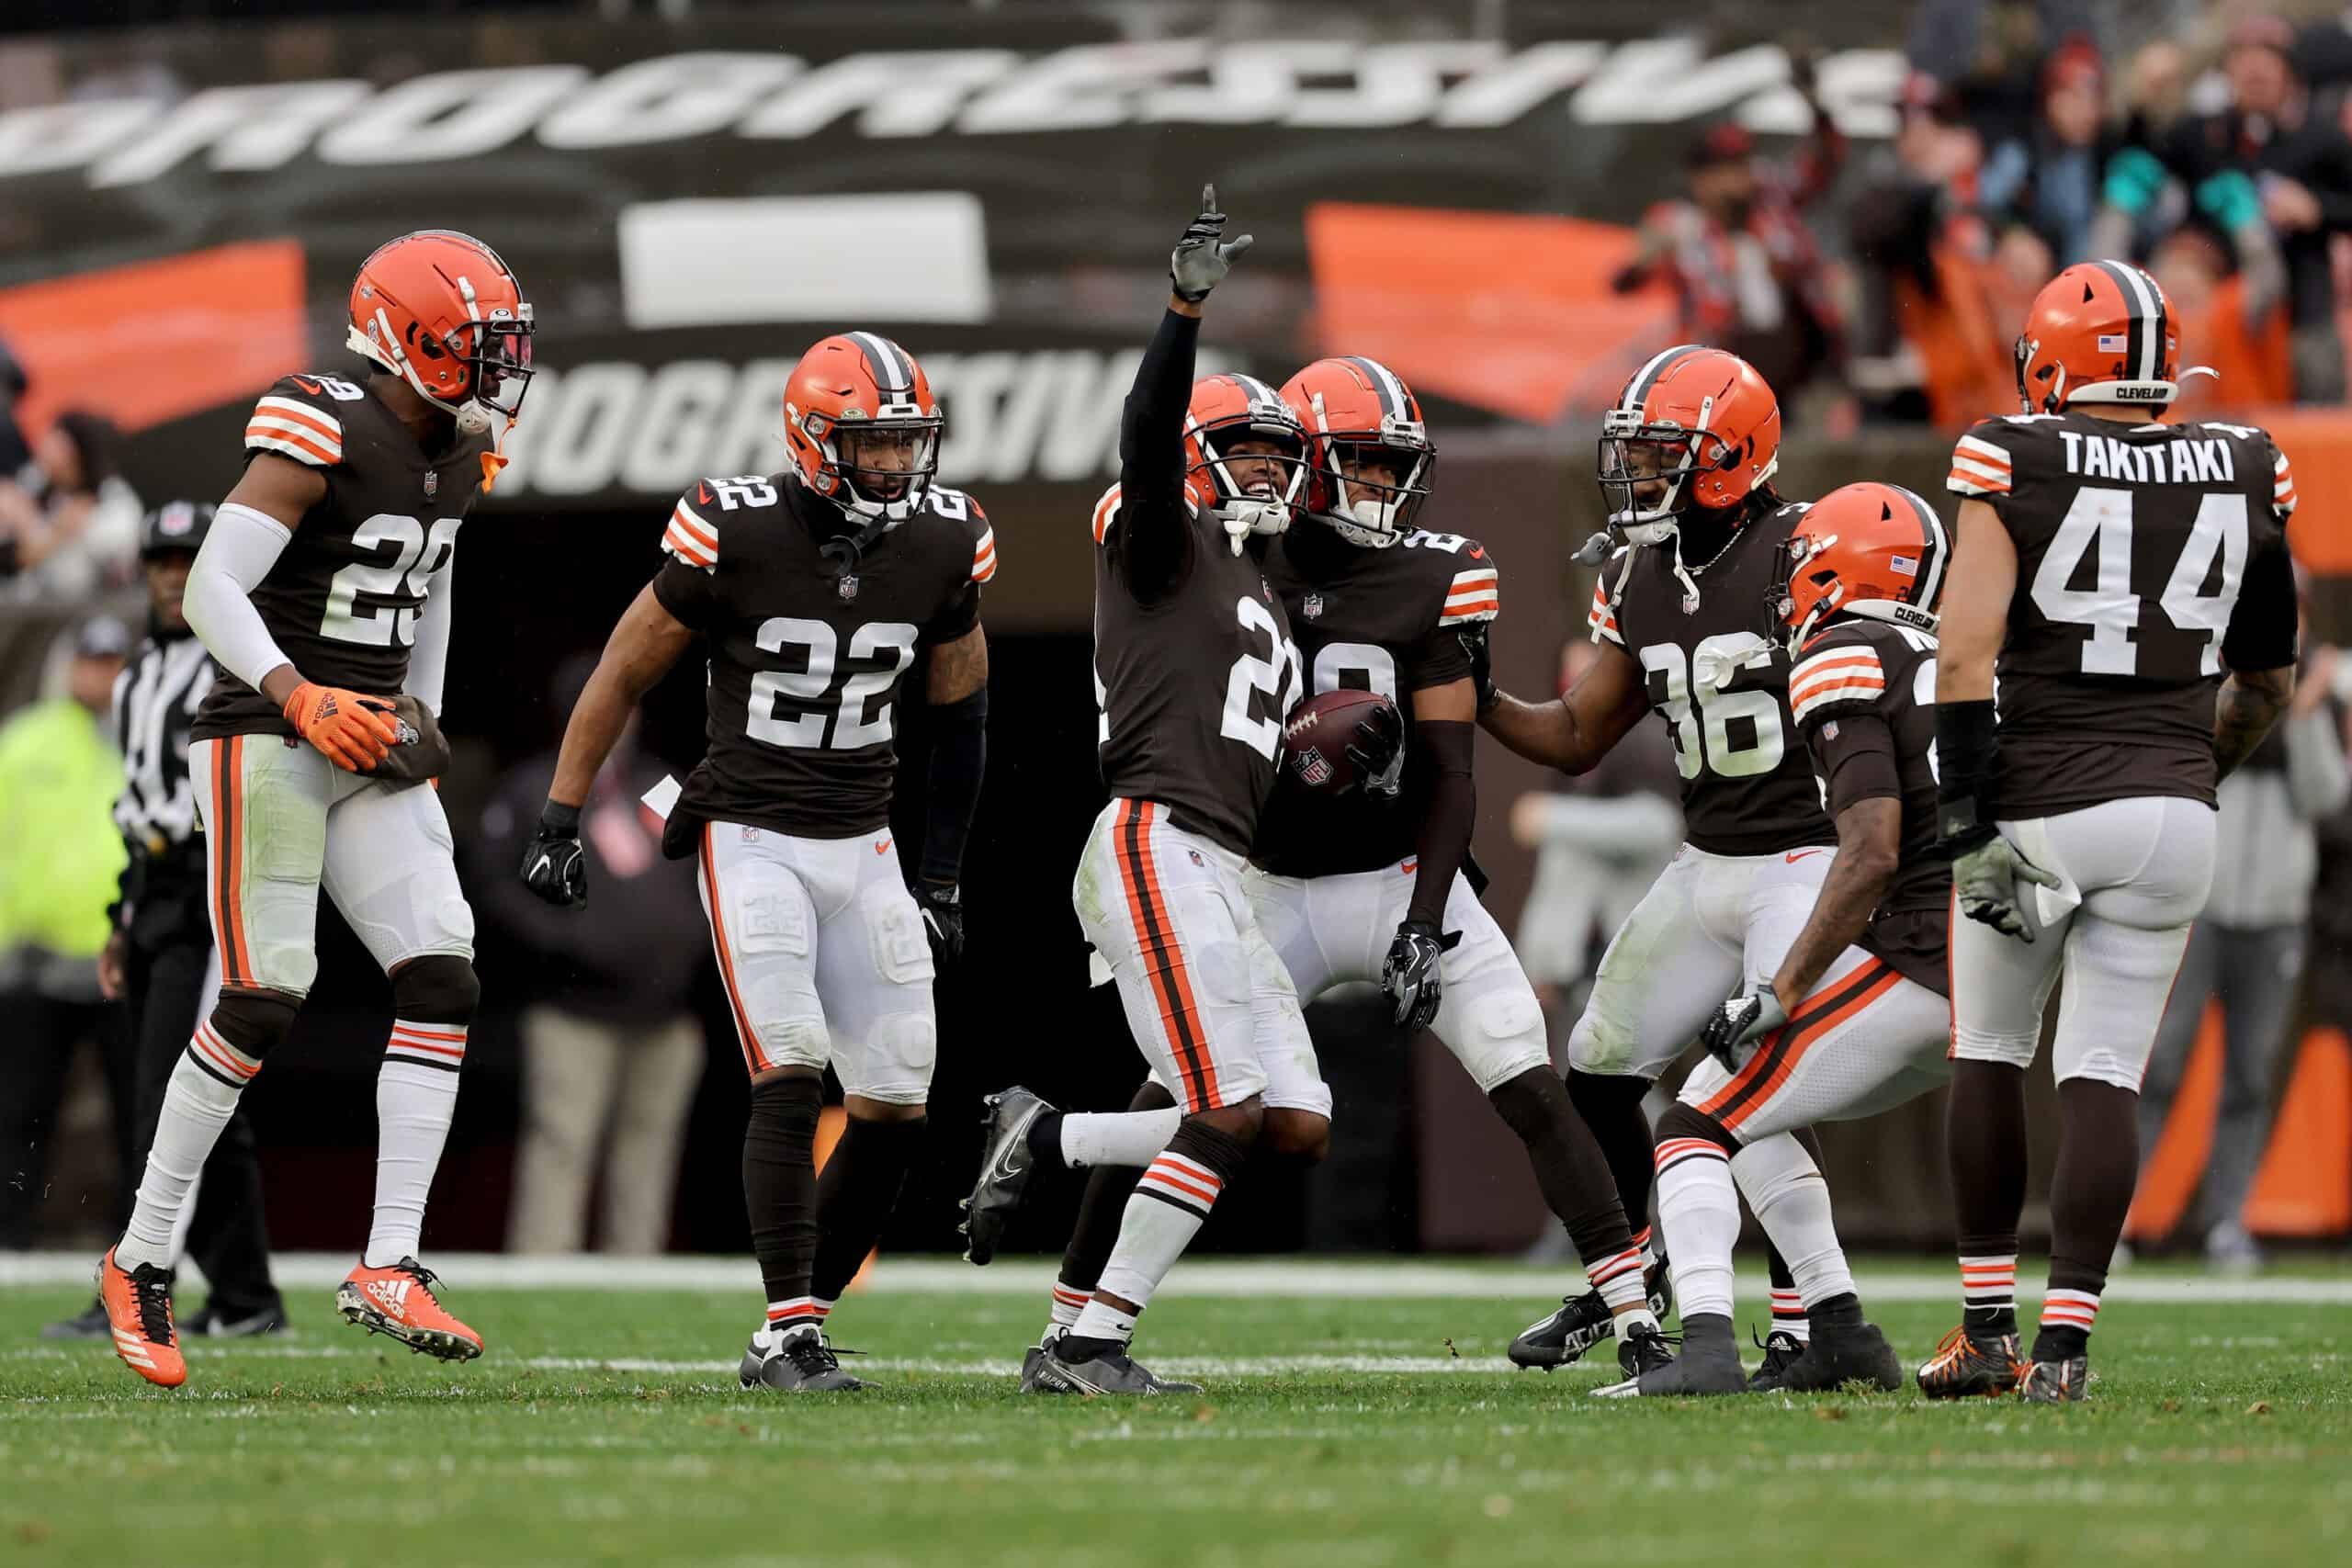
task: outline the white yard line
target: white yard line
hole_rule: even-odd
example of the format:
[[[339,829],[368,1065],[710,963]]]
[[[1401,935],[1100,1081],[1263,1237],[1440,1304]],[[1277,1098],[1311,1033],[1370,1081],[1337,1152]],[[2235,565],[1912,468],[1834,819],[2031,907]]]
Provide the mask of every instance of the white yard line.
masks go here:
[[[1534,1306],[1569,1288],[1569,1269],[1364,1259],[1205,1260],[1182,1263],[1159,1292],[1165,1297],[1515,1301]],[[750,1259],[695,1256],[615,1259],[595,1257],[529,1258],[493,1254],[439,1254],[430,1260],[456,1293],[484,1290],[598,1289],[610,1291],[756,1292],[758,1273]],[[2237,1279],[2127,1270],[2110,1280],[2105,1301],[2172,1304],[2274,1304],[2352,1305],[2352,1269],[2332,1277]],[[870,1272],[864,1289],[889,1295],[1046,1296],[1056,1269],[1048,1259],[1004,1261],[981,1269],[947,1258],[883,1259]],[[1957,1299],[1954,1270],[1865,1267],[1856,1269],[1865,1303],[1940,1302]],[[93,1259],[85,1254],[0,1253],[0,1288],[89,1284]],[[274,1275],[286,1287],[332,1289],[352,1268],[350,1256],[297,1253],[273,1258]],[[1741,1281],[1743,1294],[1761,1299],[1765,1283],[1758,1268]],[[2032,1283],[2020,1280],[2020,1298],[2039,1299]]]

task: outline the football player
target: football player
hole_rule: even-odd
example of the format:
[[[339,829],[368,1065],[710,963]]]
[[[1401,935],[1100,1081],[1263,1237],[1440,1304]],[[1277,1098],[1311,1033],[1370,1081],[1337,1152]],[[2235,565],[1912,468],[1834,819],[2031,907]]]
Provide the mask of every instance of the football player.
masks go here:
[[[1402,1029],[1433,1028],[1525,1145],[1547,1202],[1567,1229],[1639,1367],[1670,1359],[1645,1293],[1641,1264],[1602,1155],[1551,1066],[1542,1009],[1507,939],[1463,874],[1476,808],[1471,768],[1476,699],[1469,645],[1482,641],[1499,609],[1498,568],[1477,541],[1416,528],[1437,460],[1417,399],[1394,371],[1367,357],[1333,357],[1308,365],[1281,389],[1307,435],[1303,517],[1268,554],[1267,571],[1296,637],[1313,692],[1367,689],[1399,704],[1400,735],[1361,734],[1352,749],[1367,762],[1388,755],[1387,776],[1337,795],[1285,781],[1268,803],[1245,884],[1255,915],[1303,998],[1349,981],[1380,981]],[[1317,1078],[1309,1087],[1272,1081],[1264,1095],[1271,1142],[1310,1159],[1328,1145],[1329,1093]],[[1031,1127],[1032,1153],[1047,1166],[1086,1159],[1110,1118],[1060,1116],[1046,1109]],[[1066,1324],[1102,1260],[1075,1242],[1055,1287],[1055,1320]],[[1122,1197],[1115,1183],[1091,1180],[1075,1235],[1100,1236],[1103,1209]]]
[[[1712,1054],[1690,1075],[1657,1130],[1657,1208],[1680,1302],[1683,1345],[1675,1375],[1627,1382],[1621,1393],[1737,1393],[1747,1387],[1732,1332],[1733,1252],[1741,1219],[1730,1161],[1753,1142],[1822,1122],[1868,1117],[1940,1084],[1949,1077],[1944,928],[1950,890],[1949,858],[1937,847],[1934,761],[1935,608],[1950,554],[1945,530],[1929,503],[1902,487],[1864,482],[1842,488],[1804,511],[1780,550],[1768,601],[1768,626],[1793,658],[1788,698],[1838,833],[1838,844],[1808,918],[1771,976],[1725,1001],[1701,1036]],[[1848,1300],[1815,1311],[1809,1345],[1779,1372],[1776,1387],[1797,1391],[1833,1389],[1857,1381],[1895,1390],[1903,1371],[1882,1333]]]
[[[2181,378],[2176,318],[2155,280],[2125,263],[2071,265],[2037,295],[2016,348],[2022,413],[1984,421],[1958,441],[1947,486],[1962,497],[1937,687],[1941,836],[1955,859],[1951,956],[1955,1071],[1948,1122],[1964,1303],[1962,1331],[1921,1374],[1923,1387],[2008,1386],[2037,1403],[2085,1398],[2088,1339],[2137,1175],[2136,1094],[2190,929],[2208,895],[2215,844],[2215,787],[2256,745],[2291,697],[2299,622],[2284,528],[2297,499],[2288,460],[2262,429],[2222,423],[2162,423]],[[2045,1002],[2063,975],[2065,985],[2051,1047],[2061,1107],[2048,1288],[2030,1359],[2018,1355],[2013,1286],[2026,1165],[2024,1074],[2038,1051]]]
[[[1766,982],[1777,970],[1814,906],[1836,841],[1787,705],[1788,655],[1758,631],[1757,607],[1771,586],[1775,560],[1802,509],[1774,493],[1781,421],[1773,391],[1747,362],[1717,349],[1684,344],[1659,353],[1634,374],[1603,420],[1599,476],[1612,533],[1625,543],[1604,565],[1587,622],[1602,656],[1562,698],[1530,705],[1485,686],[1480,722],[1515,752],[1571,773],[1587,771],[1647,713],[1658,713],[1673,732],[1688,840],[1611,940],[1570,1041],[1569,1095],[1608,1156],[1617,1189],[1649,1262],[1652,1134],[1640,1102],[1653,1081],[1703,1027],[1724,995]],[[1790,1134],[1749,1142],[1732,1163],[1740,1186],[1781,1258],[1804,1315],[1775,1310],[1775,1325],[1802,1330],[1814,1314],[1841,1312],[1853,1289],[1830,1224],[1826,1190],[1812,1156]],[[1611,1332],[1606,1305],[1589,1292],[1521,1333],[1510,1354],[1524,1365],[1557,1365]],[[1781,1341],[1768,1367],[1792,1358],[1802,1335]]]
[[[245,472],[219,509],[186,583],[185,615],[221,671],[193,726],[189,762],[205,826],[221,995],[172,1076],[128,1230],[97,1269],[119,1354],[147,1380],[172,1387],[186,1378],[168,1303],[171,1235],[191,1184],[269,1051],[286,1038],[315,976],[315,911],[322,886],[390,978],[395,1017],[378,1081],[379,1152],[373,1222],[364,1250],[335,1298],[345,1318],[445,1359],[479,1356],[481,1337],[442,1307],[417,1254],[425,1201],[448,1129],[479,989],[471,961],[473,927],[433,778],[447,760],[437,723],[451,625],[452,558],[460,524],[496,471],[495,437],[514,422],[531,375],[532,311],[513,275],[491,248],[464,234],[429,230],[390,241],[363,263],[350,294],[348,344],[371,367],[361,382],[321,373],[285,377],[259,400],[244,431]]]
[[[1120,481],[1095,507],[1095,666],[1101,765],[1111,800],[1096,819],[1073,884],[1081,930],[1114,983],[1154,1080],[1134,1107],[1154,1114],[1066,1118],[1083,1152],[1069,1162],[1147,1168],[1119,1213],[1117,1235],[1091,1289],[1057,1292],[1054,1329],[1024,1359],[1023,1389],[1053,1393],[1150,1394],[1194,1390],[1152,1374],[1128,1350],[1138,1316],[1261,1138],[1287,1120],[1295,1135],[1328,1122],[1329,1107],[1294,987],[1253,916],[1243,875],[1273,778],[1282,726],[1303,684],[1298,652],[1267,573],[1268,545],[1289,525],[1306,481],[1303,432],[1275,389],[1245,375],[1192,377],[1203,304],[1251,238],[1227,239],[1212,186],[1170,257],[1171,297],[1123,409]],[[1024,1090],[991,1098],[981,1180],[968,1207],[978,1262],[1034,1168],[1029,1134],[1051,1109]],[[1117,1195],[1096,1194],[1096,1216],[1106,1220]]]
[[[984,766],[988,661],[979,600],[998,564],[992,529],[976,500],[934,481],[943,420],[923,369],[896,343],[867,331],[827,336],[803,355],[784,392],[789,469],[776,476],[701,480],[687,490],[667,518],[661,569],[622,616],[569,720],[542,819],[520,870],[534,893],[562,906],[586,897],[579,820],[592,784],[639,700],[700,637],[708,654],[706,753],[670,811],[663,847],[673,858],[698,855],[704,904],[752,1087],[742,1178],[767,1309],[740,1363],[741,1383],[793,1392],[856,1389],[822,1333],[830,1311],[877,1240],[925,1141],[927,1097],[936,1055],[933,945],[952,958],[963,946],[959,873]],[[919,658],[935,728],[924,840],[913,879],[903,876],[889,829],[898,699]],[[820,1181],[812,1153],[829,1064],[844,1089],[847,1127]]]

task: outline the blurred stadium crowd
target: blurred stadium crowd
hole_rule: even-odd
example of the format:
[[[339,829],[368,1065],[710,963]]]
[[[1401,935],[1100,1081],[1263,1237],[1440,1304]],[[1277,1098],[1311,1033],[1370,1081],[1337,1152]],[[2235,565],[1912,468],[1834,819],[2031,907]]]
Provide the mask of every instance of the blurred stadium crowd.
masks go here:
[[[2342,405],[2352,333],[2352,18],[2338,6],[2177,0],[1925,0],[1914,6],[1896,133],[1865,145],[1818,113],[1810,134],[1765,140],[1728,119],[1691,141],[1675,194],[1650,208],[1611,289],[1670,288],[1669,337],[1724,345],[1761,367],[1810,440],[1905,425],[1951,429],[2014,404],[2013,330],[2033,291],[2065,264],[2109,254],[2143,261],[2173,299],[2188,358],[2221,372],[2186,395],[2197,415],[2290,403]],[[100,983],[123,871],[139,858],[114,809],[125,784],[109,705],[175,575],[141,519],[176,496],[136,495],[121,475],[125,437],[100,413],[68,408],[28,430],[15,417],[28,378],[0,345],[0,1249],[85,1244],[116,1225],[140,1158],[133,1041]],[[553,758],[526,760],[454,808],[477,912],[514,961],[501,985],[520,997],[520,1077],[504,1239],[518,1250],[654,1252],[673,1244],[673,1196],[706,1059],[731,1074],[732,1041],[706,1042],[708,950],[686,867],[663,861],[637,797],[663,770],[649,750],[622,746],[585,821],[605,897],[581,917],[558,916],[520,895],[507,872]],[[2245,1222],[2302,1021],[2352,1023],[2352,777],[2346,761],[2352,662],[2312,636],[2294,711],[2250,767],[2224,785],[2222,868],[2146,1089],[2143,1149],[2180,1162],[2201,1197],[2143,1224],[2237,1268],[2259,1258]],[[1516,936],[1563,1041],[1607,937],[1680,837],[1667,733],[1653,726],[1576,787],[1487,802],[1536,870]],[[2214,1132],[2177,1145],[2157,1136],[2186,1083],[2209,997],[2221,999],[2225,1041],[2200,1089]],[[561,714],[587,675],[577,659],[552,672],[548,703]],[[1808,51],[1792,43],[1792,85],[1812,98]]]

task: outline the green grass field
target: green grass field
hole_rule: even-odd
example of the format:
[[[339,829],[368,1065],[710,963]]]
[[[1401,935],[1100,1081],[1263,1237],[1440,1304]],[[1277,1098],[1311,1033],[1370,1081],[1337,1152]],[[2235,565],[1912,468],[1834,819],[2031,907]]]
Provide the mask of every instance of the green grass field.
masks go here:
[[[1146,1319],[1146,1359],[1204,1378],[1205,1395],[1140,1404],[1019,1397],[1011,1367],[1043,1319],[1042,1289],[1011,1295],[883,1287],[851,1299],[835,1323],[876,1391],[820,1401],[741,1392],[730,1369],[748,1325],[742,1293],[475,1288],[458,1270],[450,1303],[489,1338],[484,1359],[447,1368],[341,1325],[321,1286],[292,1292],[297,1331],[262,1345],[193,1350],[189,1385],[168,1394],[136,1381],[102,1345],[41,1344],[37,1326],[87,1299],[66,1286],[0,1289],[0,1563],[678,1563],[1158,1564],[1848,1563],[2314,1562],[2352,1560],[2352,1319],[2343,1299],[2214,1304],[2112,1300],[2094,1345],[2095,1403],[2076,1409],[1931,1405],[1913,1394],[1661,1402],[1593,1401],[1599,1366],[1548,1376],[1510,1371],[1500,1348],[1544,1304],[1544,1276],[1464,1269],[1464,1297],[1383,1296],[1376,1269],[1343,1295],[1171,1296]],[[1908,1361],[1928,1351],[1954,1313],[1917,1290],[1872,1308]]]

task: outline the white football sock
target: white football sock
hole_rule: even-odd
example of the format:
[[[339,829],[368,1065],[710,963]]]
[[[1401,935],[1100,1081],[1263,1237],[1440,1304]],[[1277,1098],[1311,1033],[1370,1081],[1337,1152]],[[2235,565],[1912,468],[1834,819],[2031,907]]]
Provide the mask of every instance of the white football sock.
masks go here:
[[[169,1268],[174,1260],[182,1212],[220,1133],[239,1104],[243,1085],[260,1069],[260,1061],[229,1045],[208,1022],[201,1022],[168,1081],[157,1126],[126,1233],[115,1250],[118,1264],[128,1271],[144,1263]]]
[[[420,1252],[424,1208],[453,1114],[467,1031],[465,1023],[395,1021],[378,1084],[379,1146],[373,1223],[362,1261],[368,1267],[386,1267]]]
[[[1064,1163],[1076,1168],[1107,1166],[1145,1167],[1164,1148],[1181,1123],[1183,1111],[1172,1106],[1164,1110],[1104,1113],[1065,1113],[1060,1121],[1058,1139]]]
[[[1091,1292],[1069,1285],[1057,1279],[1052,1288],[1049,1328],[1066,1328],[1075,1324],[1091,1296]]]
[[[1222,1188],[1222,1180],[1203,1163],[1172,1151],[1164,1151],[1151,1163],[1125,1208],[1121,1231],[1092,1298],[1081,1312],[1073,1331],[1081,1337],[1125,1338],[1133,1333],[1134,1318],[1102,1304],[1103,1294],[1117,1296],[1140,1311],[1205,1221]]]
[[[1731,1161],[1732,1173],[1759,1224],[1785,1260],[1801,1302],[1808,1309],[1833,1296],[1855,1293],[1857,1288],[1835,1230],[1826,1183],[1809,1154],[1792,1135],[1781,1133],[1745,1148]]]
[[[1810,1323],[1800,1292],[1792,1287],[1786,1289],[1775,1287],[1770,1290],[1772,1326],[1774,1330],[1788,1334],[1801,1342],[1810,1343]]]
[[[1732,1315],[1734,1302],[1733,1256],[1741,1224],[1738,1197],[1724,1149],[1702,1138],[1678,1137],[1659,1141],[1656,1152],[1658,1225],[1665,1233],[1678,1306],[1685,1320],[1696,1314]]]

